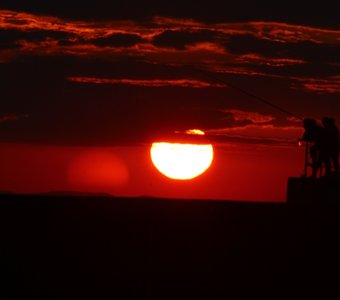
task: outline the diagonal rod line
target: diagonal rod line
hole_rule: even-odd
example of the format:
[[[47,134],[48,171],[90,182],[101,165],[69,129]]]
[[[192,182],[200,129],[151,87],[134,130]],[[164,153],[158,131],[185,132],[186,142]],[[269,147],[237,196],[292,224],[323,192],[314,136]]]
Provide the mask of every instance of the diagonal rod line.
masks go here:
[[[233,89],[238,91],[265,104],[272,107],[281,112],[291,116],[300,120],[303,120],[303,118],[279,106],[270,102],[262,97],[258,96],[247,91],[216,76],[209,74],[206,72],[202,70],[194,68],[193,70],[202,74],[207,77],[209,77],[215,81],[217,81],[226,85]]]

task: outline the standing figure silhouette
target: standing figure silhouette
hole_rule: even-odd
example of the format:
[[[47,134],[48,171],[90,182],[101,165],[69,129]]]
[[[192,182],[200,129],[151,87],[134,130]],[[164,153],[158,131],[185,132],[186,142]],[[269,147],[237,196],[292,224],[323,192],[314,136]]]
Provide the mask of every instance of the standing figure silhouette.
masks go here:
[[[322,167],[322,163],[325,159],[325,145],[324,141],[325,135],[325,129],[321,126],[317,124],[316,120],[308,118],[303,119],[303,126],[305,130],[303,136],[299,140],[305,141],[311,144],[309,148],[309,154],[311,158],[312,164],[312,178],[316,178],[318,170]]]
[[[337,127],[334,119],[329,117],[325,117],[322,119],[322,123],[324,127],[325,131],[325,159],[326,157],[325,164],[329,164],[328,165],[328,167],[326,166],[326,172],[328,168],[328,173],[329,176],[332,172],[332,166],[334,171],[338,176],[339,172],[339,156],[340,144],[339,130]]]

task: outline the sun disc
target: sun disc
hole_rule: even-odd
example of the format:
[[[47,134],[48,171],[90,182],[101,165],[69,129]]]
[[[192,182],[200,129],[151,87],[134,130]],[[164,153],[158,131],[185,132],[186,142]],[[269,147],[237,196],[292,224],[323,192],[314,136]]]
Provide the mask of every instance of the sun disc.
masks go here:
[[[150,152],[152,161],[154,165],[158,170],[161,173],[167,177],[172,179],[183,180],[187,180],[195,178],[205,172],[211,165],[213,158],[213,148],[211,144],[184,144],[178,143],[156,142],[158,143],[153,143]]]

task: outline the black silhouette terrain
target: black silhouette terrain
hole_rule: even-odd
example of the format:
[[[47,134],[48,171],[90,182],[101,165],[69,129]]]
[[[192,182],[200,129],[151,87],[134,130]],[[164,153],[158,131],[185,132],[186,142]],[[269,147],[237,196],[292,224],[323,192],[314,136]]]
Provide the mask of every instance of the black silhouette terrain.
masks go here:
[[[332,299],[338,292],[339,249],[338,243],[340,206],[336,203],[323,205],[284,203],[255,203],[224,201],[205,201],[140,198],[122,198],[38,195],[24,196],[2,194],[0,200],[0,270],[2,277],[0,295],[1,299],[21,299],[33,297],[37,299],[253,299],[306,299],[311,296],[321,299]]]

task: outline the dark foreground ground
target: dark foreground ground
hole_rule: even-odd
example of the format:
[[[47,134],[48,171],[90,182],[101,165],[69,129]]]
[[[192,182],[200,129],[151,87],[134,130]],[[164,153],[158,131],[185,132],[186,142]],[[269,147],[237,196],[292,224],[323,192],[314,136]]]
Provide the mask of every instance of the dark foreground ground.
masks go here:
[[[130,199],[97,197],[27,196],[2,195],[0,199],[0,268],[1,278],[0,299],[89,299],[307,299],[312,296],[322,299],[339,299],[340,248],[338,244],[340,237],[340,205],[307,205],[245,203],[237,202],[172,200],[141,198]]]

